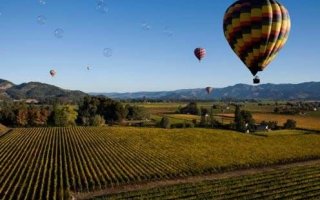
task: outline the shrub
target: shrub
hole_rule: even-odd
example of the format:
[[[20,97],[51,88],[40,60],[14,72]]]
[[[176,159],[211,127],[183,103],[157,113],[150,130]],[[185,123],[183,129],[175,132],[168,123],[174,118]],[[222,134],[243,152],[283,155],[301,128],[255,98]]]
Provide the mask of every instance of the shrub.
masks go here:
[[[167,129],[171,128],[171,126],[170,119],[167,117],[163,117],[160,122],[160,127],[163,128]]]
[[[193,119],[192,122],[194,126],[194,128],[197,124],[197,120],[195,119]]]
[[[284,123],[284,128],[287,129],[295,129],[296,127],[296,121],[291,119],[289,119],[285,122],[287,123]]]
[[[186,124],[186,128],[194,128],[195,126],[196,125],[192,122],[187,122]]]
[[[201,113],[200,108],[199,110],[198,106],[196,102],[192,102],[187,105],[187,106],[180,108],[180,112],[178,112],[182,114],[186,114],[199,115]]]
[[[265,121],[263,121],[259,124],[263,125],[267,125],[269,129],[274,130],[278,130],[281,128],[278,126],[278,122],[276,121],[267,121],[269,122]]]
[[[101,126],[105,125],[105,121],[103,117],[104,116],[99,115],[95,115],[91,120],[92,120],[91,123],[92,126]]]

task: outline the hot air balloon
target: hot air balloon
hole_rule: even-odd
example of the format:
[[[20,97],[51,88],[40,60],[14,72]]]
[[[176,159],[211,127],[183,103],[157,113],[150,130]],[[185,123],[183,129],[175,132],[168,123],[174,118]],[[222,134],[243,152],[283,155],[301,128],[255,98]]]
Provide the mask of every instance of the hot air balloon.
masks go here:
[[[54,70],[50,70],[50,74],[53,78],[56,74],[56,71]]]
[[[275,0],[238,0],[228,8],[225,13],[223,26],[225,37],[233,50],[247,67],[254,77],[259,71],[263,71],[274,58],[287,41],[291,27],[291,23],[288,11],[285,7]],[[260,83],[260,78],[256,77],[253,83]]]
[[[92,68],[89,66],[87,66],[87,70],[90,70]]]
[[[207,93],[208,94],[212,93],[213,89],[212,87],[206,87],[205,89]]]
[[[201,61],[206,55],[206,50],[203,48],[196,48],[194,51],[195,56],[196,56],[199,61],[200,63]]]

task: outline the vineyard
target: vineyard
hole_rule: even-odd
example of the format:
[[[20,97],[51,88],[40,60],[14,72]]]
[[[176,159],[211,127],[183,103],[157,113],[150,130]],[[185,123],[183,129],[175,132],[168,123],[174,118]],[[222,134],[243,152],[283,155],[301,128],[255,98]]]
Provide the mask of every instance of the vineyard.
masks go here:
[[[301,160],[320,157],[320,135],[297,131],[294,135],[281,134],[280,136],[262,137],[239,134],[231,131],[196,129],[181,129],[167,130],[151,128],[137,128],[119,127],[93,128],[75,127],[73,128],[42,128],[14,129],[0,138],[0,200],[15,199],[69,199],[71,193],[94,191],[106,188],[112,188],[122,185],[131,184],[203,174],[215,173],[220,171],[251,167],[283,162]]]
[[[204,181],[196,183],[180,184],[170,186],[158,187],[150,189],[122,193],[93,198],[95,200],[105,200],[110,199],[114,200],[127,199],[213,199],[217,200],[228,199],[288,199],[302,199],[315,200],[320,198],[320,167],[318,163],[307,167],[296,167],[283,170],[276,170],[271,172],[261,173],[254,175],[250,175],[210,181]]]

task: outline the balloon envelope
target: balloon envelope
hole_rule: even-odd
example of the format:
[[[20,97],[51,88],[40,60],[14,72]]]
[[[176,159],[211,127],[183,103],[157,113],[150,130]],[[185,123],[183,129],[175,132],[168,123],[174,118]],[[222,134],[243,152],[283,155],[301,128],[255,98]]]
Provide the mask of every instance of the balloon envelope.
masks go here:
[[[275,0],[238,0],[228,8],[225,13],[223,26],[225,37],[233,50],[247,67],[254,76],[260,71],[263,71],[276,56],[279,51],[285,44],[288,38],[291,26],[291,23],[288,11],[285,7]]]
[[[203,48],[196,48],[194,51],[194,53],[198,60],[201,61],[206,55],[206,50]]]
[[[213,89],[212,87],[206,87],[205,89],[207,93],[208,94],[212,93]]]
[[[54,70],[50,70],[50,74],[53,78],[56,74],[56,71]]]

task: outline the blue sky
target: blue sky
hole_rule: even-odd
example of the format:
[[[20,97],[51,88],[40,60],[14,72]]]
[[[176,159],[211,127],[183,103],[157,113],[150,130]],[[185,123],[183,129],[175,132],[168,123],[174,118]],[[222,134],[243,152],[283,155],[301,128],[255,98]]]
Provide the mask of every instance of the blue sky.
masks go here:
[[[47,0],[45,5],[40,4],[38,0],[0,0],[0,65],[1,71],[0,78],[19,83],[31,81],[38,81],[56,85],[63,88],[82,90],[88,92],[119,92],[172,90],[184,88],[197,88],[209,86],[222,87],[240,83],[252,84],[252,76],[228,45],[224,37],[222,29],[222,21],[225,10],[234,1],[230,0],[105,0],[108,11],[105,15],[96,9],[97,1],[93,0]],[[278,56],[260,76],[263,83],[296,83],[308,81],[320,81],[319,53],[320,43],[320,31],[319,14],[320,0],[309,0],[304,2],[299,0],[280,0],[289,10],[292,22],[291,33],[287,44]],[[193,49],[200,46],[207,49],[207,56],[200,65],[193,55]],[[54,32],[58,27],[64,30],[63,38],[59,39],[55,37]],[[114,50],[111,57],[104,57],[103,52],[104,47]],[[49,69],[55,69],[58,73],[54,79],[49,76]],[[44,25],[40,25],[37,21],[38,16],[44,16],[46,20]],[[85,68],[89,65],[93,69],[89,71]]]

